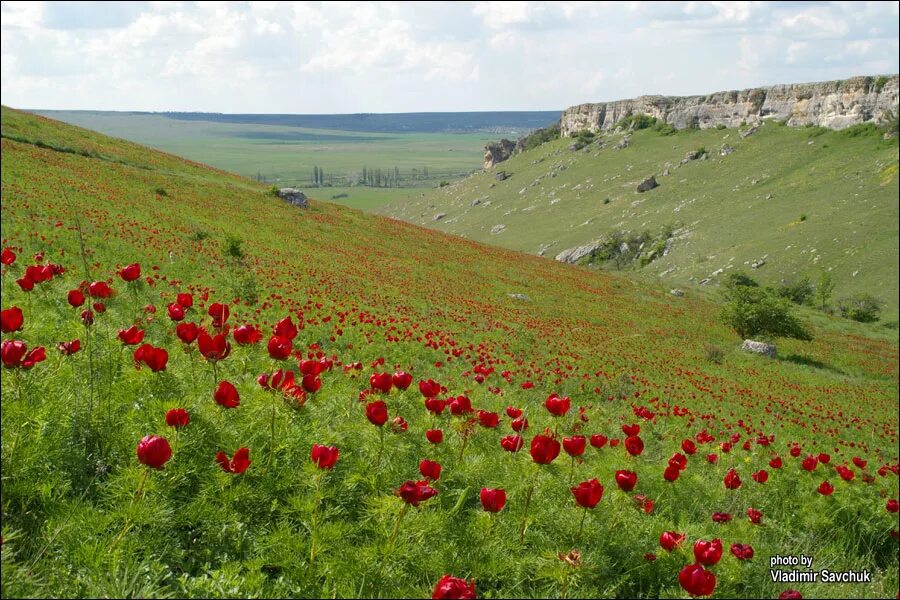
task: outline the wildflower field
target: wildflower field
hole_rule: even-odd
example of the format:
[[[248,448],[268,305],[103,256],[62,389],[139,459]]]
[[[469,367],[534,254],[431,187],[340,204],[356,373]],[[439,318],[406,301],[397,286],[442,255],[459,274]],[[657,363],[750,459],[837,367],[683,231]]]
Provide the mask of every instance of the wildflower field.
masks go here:
[[[2,114],[2,595],[6,597],[488,597],[894,597],[898,592],[898,345],[894,337],[815,322],[813,342],[783,341],[776,360],[740,353],[738,337],[717,321],[718,306],[690,295],[677,299],[658,287],[487,246],[315,200],[306,211],[286,204],[252,181],[54,121],[4,108]],[[869,571],[868,583],[781,583],[769,576],[771,555],[812,556],[812,569]],[[723,349],[721,360],[708,361],[710,344]]]

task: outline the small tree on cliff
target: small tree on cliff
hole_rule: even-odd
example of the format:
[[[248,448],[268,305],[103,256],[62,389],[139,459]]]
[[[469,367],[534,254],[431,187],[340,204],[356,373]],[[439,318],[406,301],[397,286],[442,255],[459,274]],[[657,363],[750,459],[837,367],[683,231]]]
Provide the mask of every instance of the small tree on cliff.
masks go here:
[[[811,341],[812,336],[801,321],[793,314],[791,304],[786,300],[778,297],[769,291],[760,287],[738,286],[730,290],[727,303],[723,307],[720,317],[723,322],[730,327],[743,339],[753,339],[757,338],[768,339],[783,337]]]

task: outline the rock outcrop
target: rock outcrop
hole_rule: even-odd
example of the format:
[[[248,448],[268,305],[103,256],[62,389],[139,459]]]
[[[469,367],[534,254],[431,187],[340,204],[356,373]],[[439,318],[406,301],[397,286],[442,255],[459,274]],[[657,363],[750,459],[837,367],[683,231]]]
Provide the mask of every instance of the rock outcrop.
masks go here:
[[[499,163],[508,159],[516,150],[517,146],[516,142],[504,138],[497,142],[488,143],[485,147],[484,164],[484,169],[488,169]]]
[[[743,343],[741,349],[748,352],[760,354],[774,359],[777,355],[776,345],[763,342],[746,339]]]
[[[815,83],[780,85],[736,91],[720,92],[703,96],[674,97],[670,96],[643,96],[633,99],[602,103],[584,104],[568,108],[563,112],[560,125],[562,136],[573,136],[581,130],[600,131],[613,129],[620,120],[631,115],[646,114],[677,128],[697,127],[708,128],[718,126],[737,127],[743,123],[755,125],[765,119],[783,120],[790,126],[814,125],[837,129],[871,121],[880,123],[888,119],[889,113],[898,114],[898,75],[874,77],[856,77],[845,80]]]
[[[642,193],[653,189],[659,186],[659,185],[654,176],[651,176],[639,184],[637,188],[637,192]]]
[[[300,189],[286,187],[284,188],[280,188],[277,193],[278,197],[291,204],[301,208],[308,208],[308,198]]]

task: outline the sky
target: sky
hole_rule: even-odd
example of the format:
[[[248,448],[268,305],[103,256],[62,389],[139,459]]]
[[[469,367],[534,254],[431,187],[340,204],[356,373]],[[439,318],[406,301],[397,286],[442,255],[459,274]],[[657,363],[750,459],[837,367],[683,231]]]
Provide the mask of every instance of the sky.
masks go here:
[[[332,113],[509,110],[559,110],[575,104],[629,98],[644,94],[688,95],[782,83],[817,81],[898,72],[898,2],[382,2],[2,2],[0,86],[3,104],[19,108],[262,113]]]

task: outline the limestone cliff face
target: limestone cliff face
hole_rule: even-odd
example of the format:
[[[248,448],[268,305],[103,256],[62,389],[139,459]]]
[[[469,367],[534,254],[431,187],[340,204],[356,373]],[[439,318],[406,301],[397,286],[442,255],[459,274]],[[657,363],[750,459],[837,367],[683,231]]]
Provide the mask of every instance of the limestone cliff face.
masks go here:
[[[732,128],[744,123],[753,124],[767,118],[785,120],[789,126],[815,125],[838,129],[870,121],[878,123],[884,121],[889,113],[898,114],[898,75],[884,77],[855,77],[847,80],[801,84],[791,84],[716,93],[704,96],[673,97],[669,96],[642,96],[634,99],[592,104],[584,104],[568,108],[563,112],[560,123],[562,136],[571,136],[584,128],[595,132],[614,128],[620,119],[635,114],[645,114],[678,128],[697,126],[707,128],[721,124]]]

